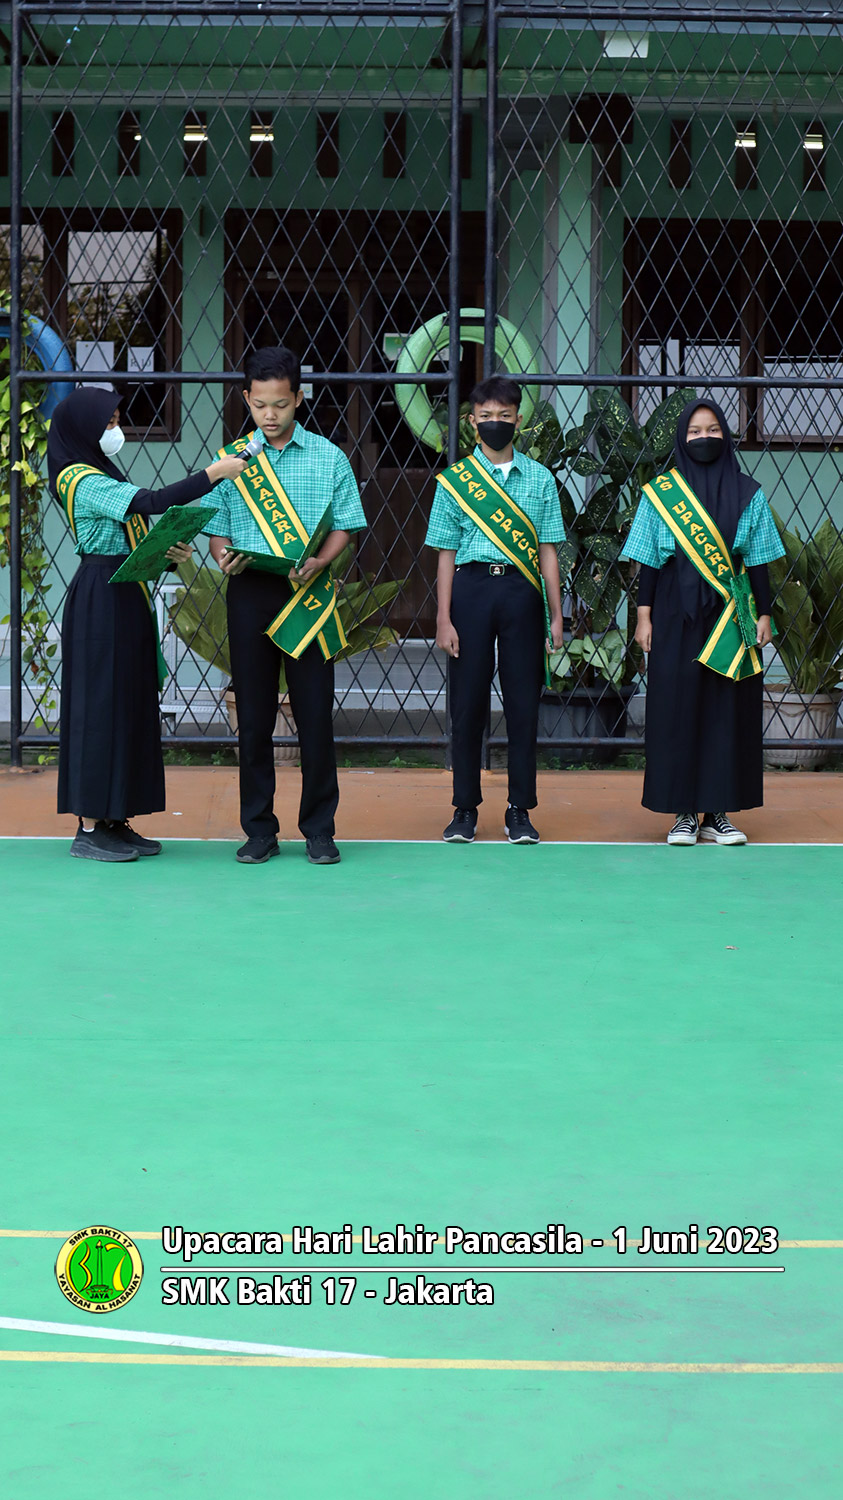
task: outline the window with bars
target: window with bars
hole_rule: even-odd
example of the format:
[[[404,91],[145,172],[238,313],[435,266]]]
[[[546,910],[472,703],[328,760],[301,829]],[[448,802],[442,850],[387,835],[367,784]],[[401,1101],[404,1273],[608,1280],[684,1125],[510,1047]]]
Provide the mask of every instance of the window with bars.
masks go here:
[[[627,223],[625,241],[626,374],[677,376],[677,383],[704,385],[725,409],[733,429],[750,445],[824,445],[841,432],[840,393],[798,387],[799,380],[839,379],[843,373],[843,224],[837,222],[682,220],[641,219]],[[725,389],[718,382],[745,376],[790,383],[787,387]],[[644,421],[662,397],[658,389],[634,388],[639,418]]]
[[[172,209],[158,215],[144,209],[127,215],[120,210],[75,210],[69,213],[49,210],[24,226],[22,245],[24,306],[58,332],[70,352],[83,384],[111,384],[110,370],[121,398],[122,424],[129,438],[168,440],[178,435],[180,403],[177,387],[143,378],[151,374],[178,370],[181,358],[180,298],[181,294],[180,242],[182,216]],[[8,259],[8,226],[1,228],[3,261]]]

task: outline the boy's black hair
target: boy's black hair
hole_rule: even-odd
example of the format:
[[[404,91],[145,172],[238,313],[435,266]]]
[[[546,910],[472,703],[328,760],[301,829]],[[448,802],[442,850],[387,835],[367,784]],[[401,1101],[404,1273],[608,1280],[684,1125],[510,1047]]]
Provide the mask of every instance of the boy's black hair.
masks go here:
[[[489,401],[494,401],[506,406],[513,405],[518,411],[522,398],[522,390],[519,384],[508,376],[499,374],[490,377],[476,384],[470,393],[469,402],[472,409]]]
[[[244,376],[246,388],[250,389],[254,380],[287,379],[294,394],[301,388],[301,363],[299,357],[289,349],[283,346],[261,348],[250,351],[246,356],[244,362]]]

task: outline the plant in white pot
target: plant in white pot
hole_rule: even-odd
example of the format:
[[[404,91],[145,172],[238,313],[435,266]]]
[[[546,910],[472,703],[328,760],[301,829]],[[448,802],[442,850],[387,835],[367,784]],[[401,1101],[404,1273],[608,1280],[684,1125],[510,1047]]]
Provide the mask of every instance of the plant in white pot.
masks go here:
[[[788,676],[785,682],[765,681],[764,739],[822,740],[833,737],[840,700],[843,651],[843,536],[828,518],[805,540],[797,530],[789,531],[775,512],[774,516],[787,556],[768,565],[774,598],[773,614],[779,632],[774,643]],[[814,767],[827,760],[831,751],[821,746],[801,748],[770,749],[765,755],[768,765]]]
[[[192,560],[178,568],[185,587],[177,591],[169,613],[170,624],[175,633],[194,654],[221,671],[229,681],[222,694],[232,732],[237,733],[236,703],[231,684],[232,674],[228,639],[225,594],[227,581],[221,572],[204,564],[197,566]],[[401,580],[376,585],[371,573],[349,581],[343,578],[354,559],[350,546],[333,563],[334,575],[341,580],[336,601],[348,644],[334,659],[338,660],[370,650],[383,650],[397,641],[397,633],[381,619],[375,619],[396,597],[402,586]],[[288,696],[283,653],[279,651],[279,710],[275,728],[275,738],[295,738],[297,733]],[[275,746],[275,762],[281,763],[298,759],[298,748],[295,744]]]

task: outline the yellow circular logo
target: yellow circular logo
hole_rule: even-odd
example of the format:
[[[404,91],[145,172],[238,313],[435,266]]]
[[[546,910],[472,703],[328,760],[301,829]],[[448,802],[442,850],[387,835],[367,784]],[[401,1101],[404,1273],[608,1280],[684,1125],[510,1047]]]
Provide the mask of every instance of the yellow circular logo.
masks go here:
[[[143,1274],[142,1260],[136,1245],[127,1235],[110,1227],[92,1226],[79,1231],[66,1240],[58,1254],[55,1271],[60,1290],[76,1307],[94,1314],[106,1313],[124,1306],[139,1289]]]

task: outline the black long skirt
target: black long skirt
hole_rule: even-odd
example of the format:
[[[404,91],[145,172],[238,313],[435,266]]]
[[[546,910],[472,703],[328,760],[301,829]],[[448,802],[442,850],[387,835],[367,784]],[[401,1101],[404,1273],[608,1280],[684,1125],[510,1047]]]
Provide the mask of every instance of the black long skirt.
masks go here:
[[[63,616],[58,811],[117,821],[165,809],[164,769],[161,745],[155,629],[145,596],[139,584],[112,584],[108,581],[121,559],[114,556],[84,556],[69,588]]]
[[[645,737],[646,761],[642,806],[660,813],[735,811],[763,805],[762,712],[762,675],[739,682],[731,681],[696,661],[720,612],[716,602],[702,619],[687,621],[682,611],[676,565],[670,561],[659,571],[652,611],[652,648],[648,658]]]

